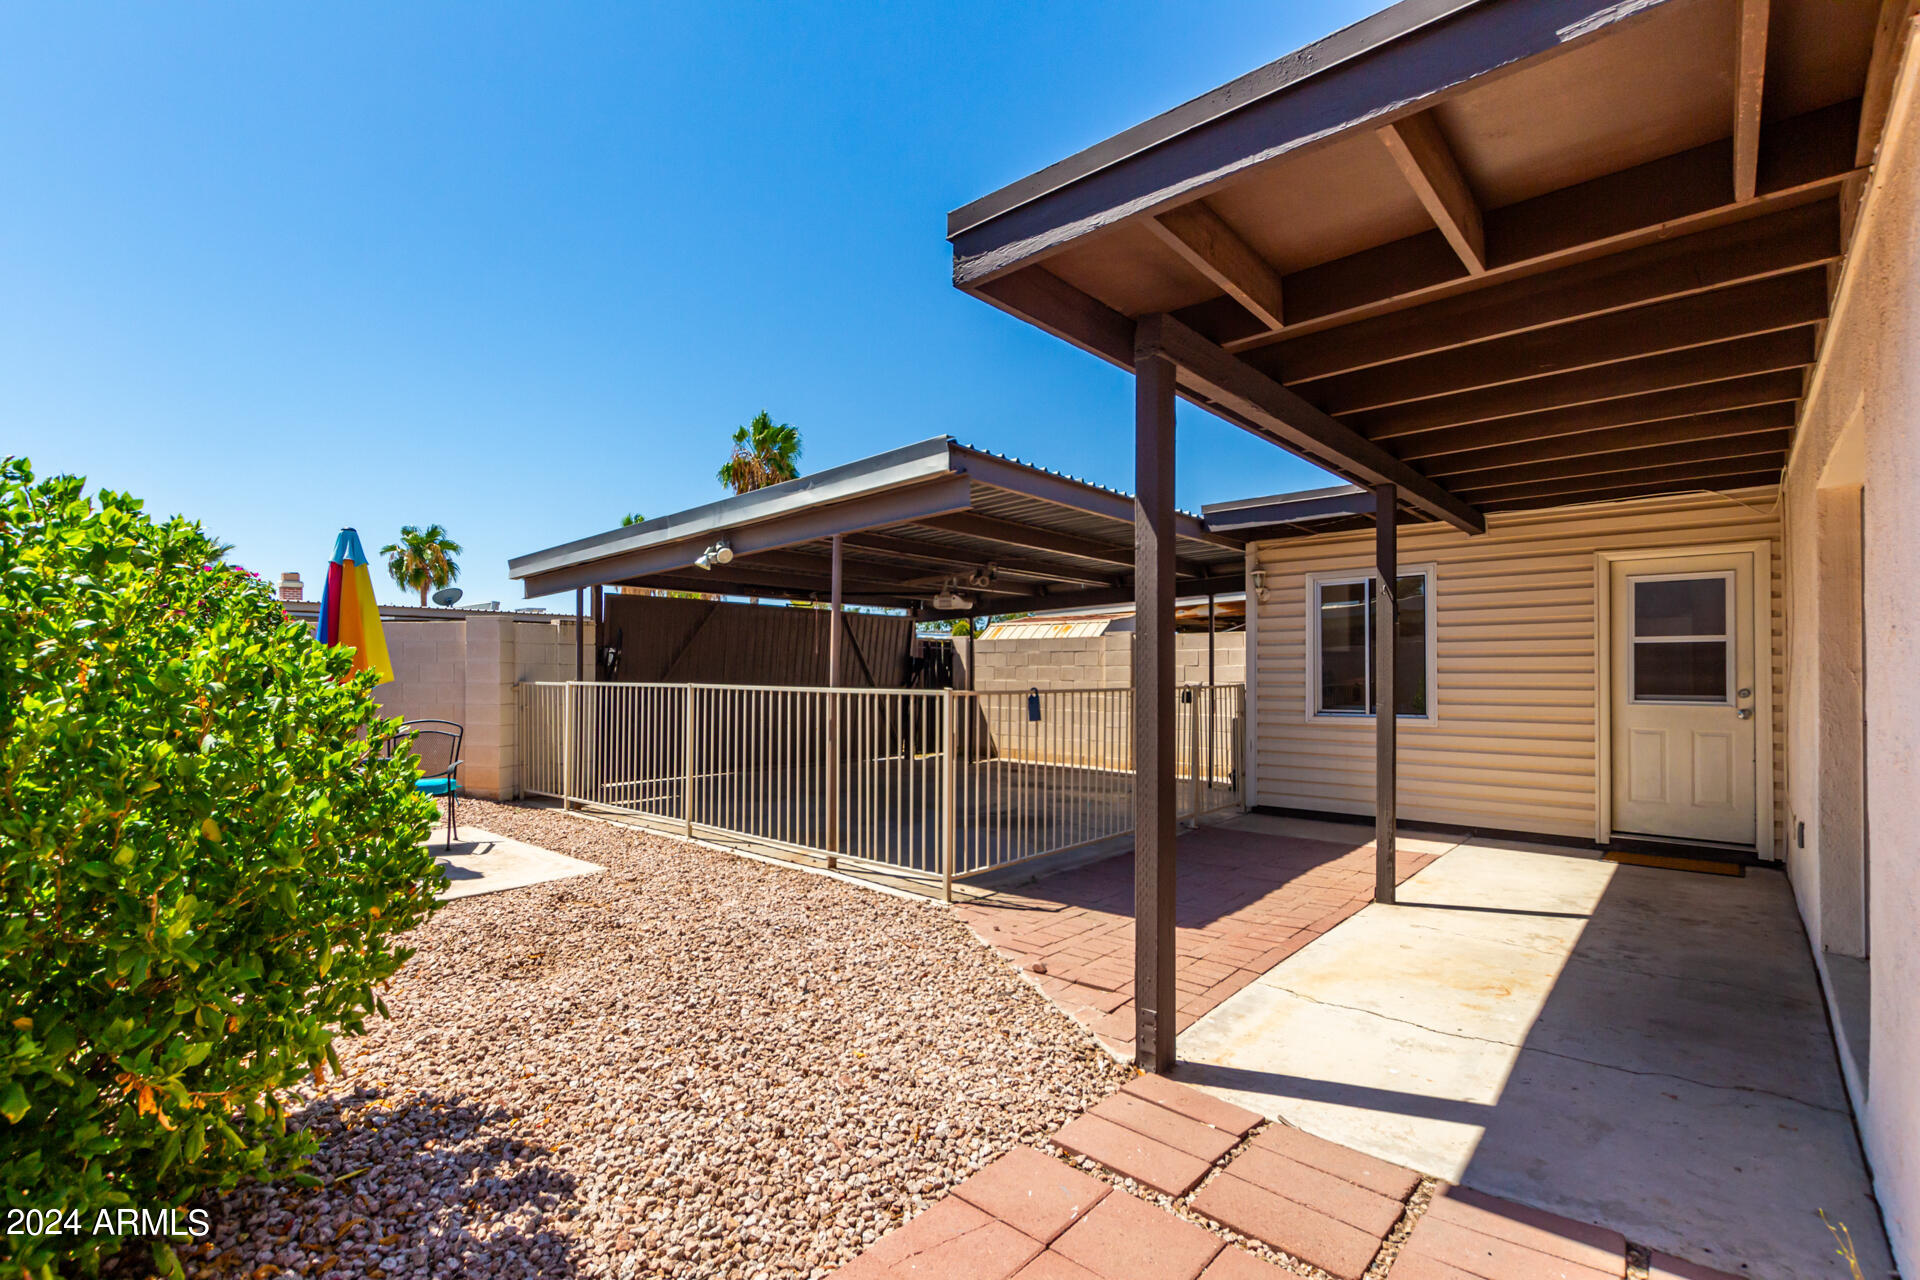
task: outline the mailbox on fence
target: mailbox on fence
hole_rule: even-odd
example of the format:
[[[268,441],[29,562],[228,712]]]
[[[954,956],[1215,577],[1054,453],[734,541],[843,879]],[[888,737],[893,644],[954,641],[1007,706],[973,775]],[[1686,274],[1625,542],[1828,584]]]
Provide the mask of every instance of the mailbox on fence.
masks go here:
[[[1031,687],[1027,697],[1027,718],[1029,722],[1038,722],[1042,719],[1040,694],[1037,687]]]

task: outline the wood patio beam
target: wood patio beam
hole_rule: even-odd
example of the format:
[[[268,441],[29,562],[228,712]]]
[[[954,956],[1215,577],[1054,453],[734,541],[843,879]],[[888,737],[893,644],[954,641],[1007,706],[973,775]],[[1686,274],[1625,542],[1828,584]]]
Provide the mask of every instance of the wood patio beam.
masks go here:
[[[1602,486],[1576,492],[1565,492],[1549,496],[1504,496],[1487,501],[1486,509],[1490,511],[1520,510],[1570,506],[1631,498],[1707,490],[1721,492],[1779,484],[1782,475],[1779,467],[1740,474],[1719,476],[1693,483],[1676,483],[1671,478],[1624,485]]]
[[[1426,232],[1283,275],[1289,325],[1278,337],[1287,339],[1467,293],[1495,282],[1517,279],[1743,220],[1765,209],[1786,209],[1835,195],[1855,167],[1853,152],[1859,125],[1859,102],[1851,101],[1768,124],[1760,149],[1758,188],[1752,202],[1733,203],[1728,176],[1733,159],[1730,138],[1486,212],[1484,220],[1489,259],[1486,274],[1476,277],[1463,271],[1457,255],[1438,232]],[[1223,324],[1213,331],[1214,338],[1233,351],[1272,344],[1278,338],[1241,318],[1238,331]]]
[[[1452,477],[1497,468],[1554,460],[1658,448],[1690,441],[1723,440],[1732,437],[1774,433],[1795,426],[1797,405],[1788,402],[1666,419],[1542,438],[1517,438],[1517,442],[1479,448],[1438,453],[1422,468],[1437,479],[1450,482]]]
[[[1394,484],[1408,503],[1469,533],[1484,532],[1484,521],[1470,505],[1288,389],[1212,343],[1169,315],[1152,315],[1136,325],[1136,343],[1140,357],[1163,356],[1174,362],[1180,387],[1227,408],[1262,435],[1292,450],[1322,460],[1351,479],[1367,485]]]
[[[1733,145],[1733,189],[1736,202],[1752,200],[1757,190],[1763,95],[1769,20],[1770,0],[1739,0],[1737,51],[1735,73],[1735,107],[1732,133]]]
[[[1376,132],[1423,206],[1471,274],[1478,276],[1487,270],[1485,233],[1480,208],[1431,109],[1394,120]]]
[[[1804,370],[1793,369],[1584,404],[1532,414],[1522,414],[1402,437],[1389,446],[1400,457],[1425,469],[1426,461],[1462,451],[1567,436],[1641,424],[1666,422],[1728,411],[1767,409],[1791,413],[1804,392]]]
[[[1665,408],[1661,393],[1688,393],[1674,398],[1704,409],[1732,407],[1800,396],[1797,387],[1782,393],[1780,387],[1800,381],[1799,371],[1813,362],[1814,327],[1804,327],[1533,380],[1346,417],[1348,424],[1377,440],[1392,440],[1411,435],[1520,418],[1542,423],[1548,414],[1593,409],[1595,425],[1617,425],[1673,413],[1643,412]]]
[[[991,540],[1072,559],[1132,568],[1133,558],[1131,551],[1125,547],[974,512],[962,512],[929,517],[915,522],[923,526]],[[1184,574],[1198,574],[1202,572],[1196,565],[1182,564],[1178,571]]]
[[[1398,511],[1394,487],[1385,484],[1373,487],[1375,547],[1374,620],[1373,638],[1374,670],[1376,809],[1375,902],[1392,904],[1397,891],[1397,698],[1394,681],[1397,673]]]
[[[1126,584],[1112,588],[1035,593],[1030,595],[994,602],[994,612],[1030,612],[1042,610],[1092,608],[1135,603],[1135,593],[1130,578]],[[1244,570],[1236,569],[1195,579],[1178,579],[1177,588],[1180,597],[1240,591],[1244,588]],[[915,608],[914,617],[923,620],[937,620],[978,615],[981,610],[940,611],[921,605]]]
[[[1788,275],[1743,284],[1352,373],[1317,380],[1293,388],[1336,416],[1373,410],[1651,356],[1814,323],[1826,318],[1829,294],[1826,269],[1816,266]]]
[[[1565,478],[1600,476],[1740,459],[1742,469],[1750,469],[1755,459],[1783,457],[1792,437],[1792,428],[1778,428],[1768,431],[1687,441],[1664,441],[1638,449],[1621,450],[1508,466],[1482,467],[1461,474],[1456,483],[1479,492]]]
[[[1465,492],[1474,494],[1477,501],[1492,502],[1567,496],[1642,482],[1662,484],[1675,491],[1717,487],[1715,483],[1728,477],[1762,473],[1770,474],[1776,482],[1784,462],[1784,453],[1778,466],[1768,466],[1760,459],[1731,459],[1673,466],[1656,464],[1607,476],[1585,476],[1535,481],[1522,484],[1465,488]]]
[[[1356,370],[1770,276],[1838,260],[1841,246],[1839,212],[1835,200],[1825,200],[1652,244],[1331,329],[1294,338],[1260,349],[1270,360],[1250,360],[1289,383]]]
[[[1146,219],[1145,225],[1156,237],[1238,303],[1270,331],[1277,331],[1284,326],[1282,276],[1240,237],[1204,200],[1198,200]]]
[[[883,554],[894,559],[941,567],[957,574],[968,574],[992,567],[1001,573],[1056,582],[1090,586],[1118,586],[1117,577],[1023,562],[1009,562],[955,548],[951,549],[882,534],[850,534],[845,537],[845,546],[849,549]]]

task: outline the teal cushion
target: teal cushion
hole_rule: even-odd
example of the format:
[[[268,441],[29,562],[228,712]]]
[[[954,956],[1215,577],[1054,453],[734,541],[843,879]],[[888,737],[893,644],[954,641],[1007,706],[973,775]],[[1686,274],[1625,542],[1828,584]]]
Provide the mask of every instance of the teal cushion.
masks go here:
[[[454,779],[442,777],[417,779],[415,783],[415,790],[434,795],[447,795],[458,791],[458,783]]]

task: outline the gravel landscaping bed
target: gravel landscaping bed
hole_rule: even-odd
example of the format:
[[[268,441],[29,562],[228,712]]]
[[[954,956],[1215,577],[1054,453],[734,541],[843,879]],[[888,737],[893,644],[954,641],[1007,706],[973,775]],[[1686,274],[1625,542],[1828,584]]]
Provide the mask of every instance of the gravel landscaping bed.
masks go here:
[[[1037,1142],[1117,1086],[1127,1073],[944,908],[551,810],[463,801],[460,816],[474,826],[606,866],[599,874],[452,902],[409,940],[419,951],[385,996],[394,1018],[341,1047],[347,1077],[306,1091],[298,1120],[320,1137],[317,1190],[283,1184],[248,1187],[210,1205],[216,1231],[186,1258],[190,1276],[534,1276],[813,1277],[823,1275],[1019,1141]]]

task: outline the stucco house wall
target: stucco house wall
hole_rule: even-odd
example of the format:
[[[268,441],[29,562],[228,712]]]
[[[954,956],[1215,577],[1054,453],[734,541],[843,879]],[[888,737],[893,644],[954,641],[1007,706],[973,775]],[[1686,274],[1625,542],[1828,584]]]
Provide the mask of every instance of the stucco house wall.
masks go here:
[[[1861,1133],[1894,1252],[1904,1274],[1920,1274],[1920,926],[1920,838],[1911,805],[1920,788],[1920,498],[1920,121],[1916,121],[1916,57],[1911,37],[1885,135],[1857,213],[1857,227],[1803,412],[1783,491],[1788,593],[1791,745],[1785,787],[1795,826],[1788,867],[1836,1021]],[[1844,1014],[1857,999],[1870,1027],[1870,1052]],[[1864,992],[1845,989],[1848,974],[1871,979]]]

